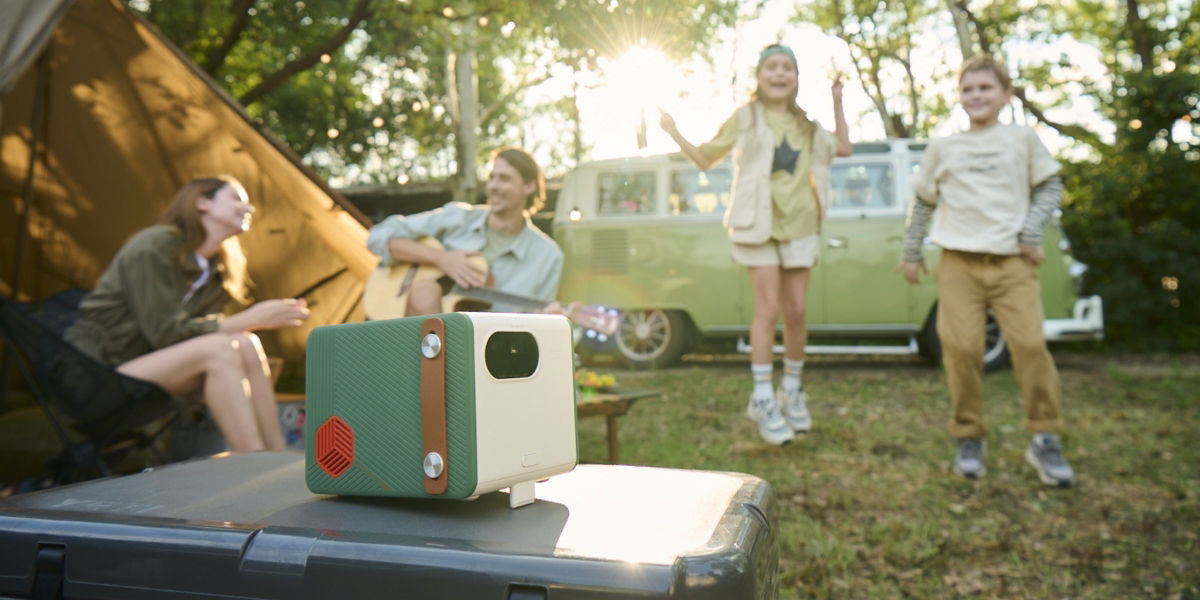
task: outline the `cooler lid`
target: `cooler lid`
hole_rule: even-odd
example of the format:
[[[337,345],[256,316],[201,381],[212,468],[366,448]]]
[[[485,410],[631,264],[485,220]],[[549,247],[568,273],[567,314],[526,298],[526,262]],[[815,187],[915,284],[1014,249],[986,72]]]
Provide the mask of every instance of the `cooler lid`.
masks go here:
[[[133,475],[93,481],[13,497],[0,504],[41,511],[76,513],[72,518],[171,520],[250,529],[284,528],[290,532],[329,541],[389,537],[388,542],[421,546],[468,547],[495,553],[565,557],[667,565],[684,556],[725,551],[733,540],[721,532],[722,519],[733,507],[741,489],[761,485],[761,479],[743,474],[613,465],[581,465],[569,472],[536,484],[536,503],[511,510],[505,492],[487,494],[473,501],[429,499],[337,497],[310,493],[304,484],[304,455],[290,452],[229,454],[169,465]]]

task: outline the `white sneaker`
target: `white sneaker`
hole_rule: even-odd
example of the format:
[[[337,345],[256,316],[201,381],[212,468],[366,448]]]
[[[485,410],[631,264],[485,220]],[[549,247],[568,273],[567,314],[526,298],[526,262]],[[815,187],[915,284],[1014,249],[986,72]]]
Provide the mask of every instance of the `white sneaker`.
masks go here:
[[[809,432],[812,426],[811,417],[806,405],[808,395],[801,389],[787,391],[780,387],[776,391],[777,404],[782,406],[782,415],[790,426],[795,432]]]
[[[1057,487],[1066,487],[1072,485],[1074,478],[1074,473],[1072,469],[1062,456],[1062,446],[1057,434],[1035,434],[1025,454],[1026,461],[1037,471],[1039,478],[1045,485]]]
[[[746,409],[747,416],[752,420],[757,422],[760,435],[765,442],[774,445],[783,445],[789,443],[794,437],[792,428],[780,413],[776,399],[770,396],[762,397],[756,397],[752,394]]]
[[[986,473],[984,462],[986,451],[984,440],[979,438],[959,438],[958,447],[953,464],[953,471],[957,474],[972,479],[982,478]]]

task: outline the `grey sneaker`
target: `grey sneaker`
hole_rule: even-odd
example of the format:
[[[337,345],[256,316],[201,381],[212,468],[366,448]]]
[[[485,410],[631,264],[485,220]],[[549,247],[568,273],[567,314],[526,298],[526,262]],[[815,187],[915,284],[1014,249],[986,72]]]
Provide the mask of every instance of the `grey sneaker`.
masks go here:
[[[777,404],[781,406],[783,416],[791,428],[796,432],[809,432],[812,426],[811,417],[806,405],[808,395],[801,389],[788,391],[779,386],[776,391]]]
[[[965,477],[975,479],[981,477],[987,473],[983,463],[985,454],[984,440],[973,438],[960,438],[958,442],[958,449],[954,461],[953,468],[954,472]]]
[[[756,397],[752,394],[746,409],[747,416],[752,420],[757,422],[760,435],[765,442],[774,445],[783,445],[789,443],[794,437],[792,428],[780,413],[776,399],[770,396]]]
[[[1042,483],[1049,486],[1062,487],[1070,486],[1073,482],[1074,474],[1072,469],[1062,456],[1062,447],[1058,436],[1053,434],[1035,434],[1025,454],[1026,461],[1035,468]]]

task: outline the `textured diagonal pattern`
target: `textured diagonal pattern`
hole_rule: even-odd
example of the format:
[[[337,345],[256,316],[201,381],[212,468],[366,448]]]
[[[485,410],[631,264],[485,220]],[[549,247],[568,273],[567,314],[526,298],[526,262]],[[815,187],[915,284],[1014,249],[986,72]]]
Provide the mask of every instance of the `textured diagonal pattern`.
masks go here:
[[[309,336],[307,374],[307,435],[316,440],[314,429],[333,415],[341,418],[355,431],[355,465],[335,480],[318,465],[313,449],[309,449],[306,478],[313,492],[355,495],[394,495],[428,497],[423,485],[420,398],[420,326],[423,316],[317,328]],[[449,490],[441,497],[462,498],[472,495],[477,483],[473,332],[469,317],[459,314],[441,315],[446,325],[447,415]]]

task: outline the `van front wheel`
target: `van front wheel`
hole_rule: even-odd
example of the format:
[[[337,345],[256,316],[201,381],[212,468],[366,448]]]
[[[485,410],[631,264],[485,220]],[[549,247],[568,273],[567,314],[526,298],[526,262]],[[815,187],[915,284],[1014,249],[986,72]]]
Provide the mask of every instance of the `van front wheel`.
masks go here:
[[[652,310],[632,310],[623,312],[622,324],[615,338],[616,346],[622,357],[631,367],[639,369],[671,366],[678,362],[684,351],[689,332],[689,321],[680,311],[651,309]]]

